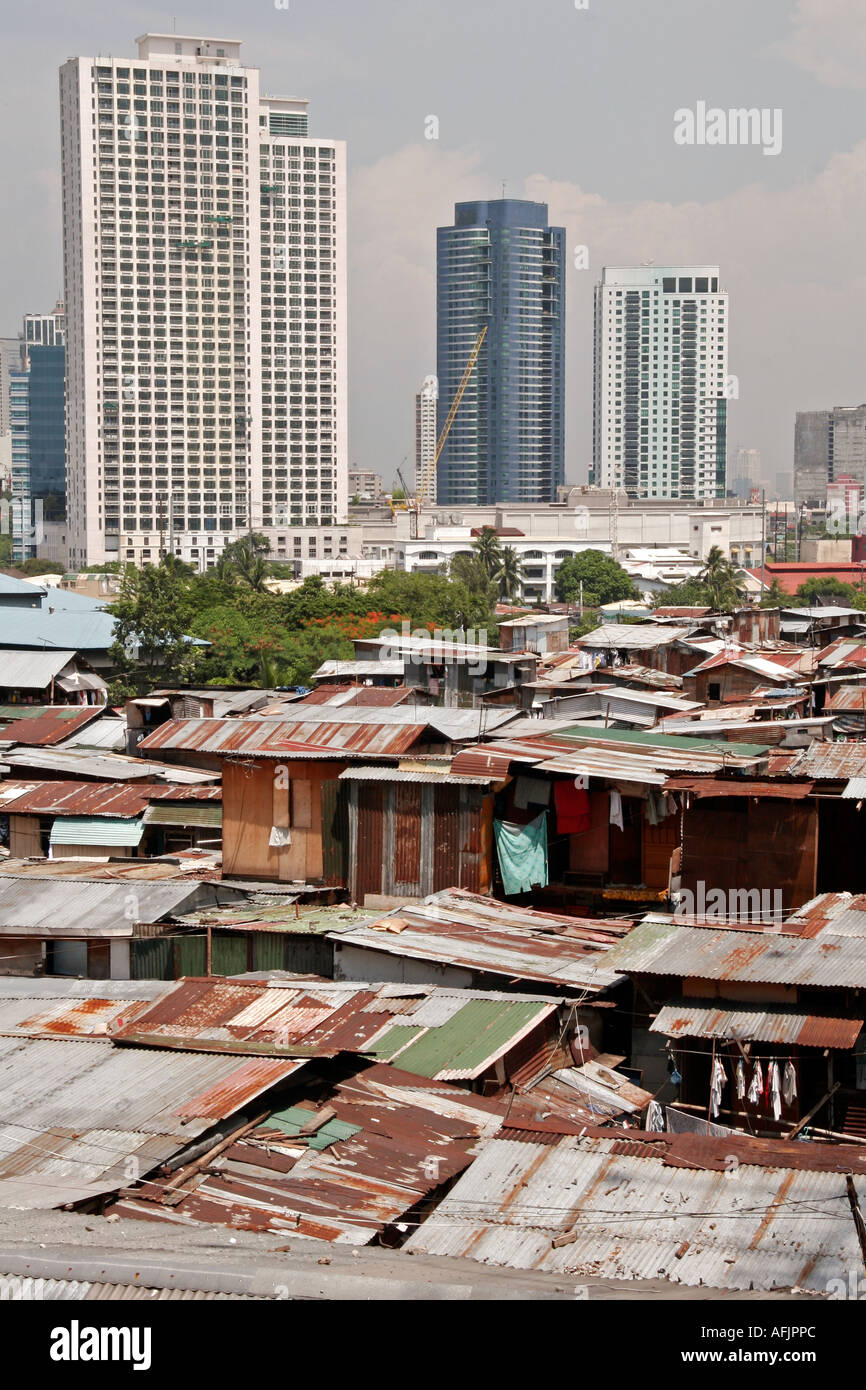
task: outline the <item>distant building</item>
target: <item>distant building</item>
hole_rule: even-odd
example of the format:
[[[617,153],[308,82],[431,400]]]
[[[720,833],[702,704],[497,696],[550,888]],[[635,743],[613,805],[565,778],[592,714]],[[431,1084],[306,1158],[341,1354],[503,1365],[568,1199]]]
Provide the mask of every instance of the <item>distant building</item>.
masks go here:
[[[348,492],[350,501],[357,497],[363,502],[376,502],[380,500],[383,494],[382,476],[370,470],[358,469],[350,469],[348,475]]]
[[[862,490],[866,476],[866,404],[853,407],[836,406],[832,409],[797,413],[795,425],[794,469],[794,497],[797,505],[804,504],[808,507],[823,508],[827,501],[827,485],[845,476],[857,481]]]
[[[431,505],[435,505],[437,498],[437,482],[434,464],[437,442],[438,378],[432,375],[425,378],[421,391],[415,397],[415,495]]]
[[[11,437],[11,467],[13,560],[33,558],[40,535],[33,504],[40,502],[41,512],[56,520],[65,515],[66,465],[65,438],[65,313],[61,300],[50,314],[26,314],[15,355],[12,351],[12,340],[4,340],[6,368],[3,372],[7,396],[9,429]]]
[[[486,326],[487,334],[438,464],[437,501],[444,507],[512,501],[528,503],[553,501],[564,478],[564,396],[565,230],[549,226],[546,204],[509,199],[456,204],[454,224],[437,231],[437,369],[439,388],[437,432],[441,432],[480,331]]]
[[[595,292],[594,399],[594,440],[591,482],[602,487],[620,487],[632,498],[725,498],[726,484],[728,295],[720,287],[719,266],[605,268]]]
[[[728,490],[736,496],[745,500],[749,499],[752,488],[760,485],[761,471],[761,455],[758,449],[739,447],[729,465],[727,480]]]
[[[335,524],[347,507],[345,144],[309,134],[306,100],[263,95],[258,68],[244,63],[238,40],[169,33],[140,36],[135,57],[73,57],[62,66],[60,79],[66,296],[69,334],[69,557],[75,566],[111,559],[149,564],[168,548],[206,569],[229,541],[250,528]]]

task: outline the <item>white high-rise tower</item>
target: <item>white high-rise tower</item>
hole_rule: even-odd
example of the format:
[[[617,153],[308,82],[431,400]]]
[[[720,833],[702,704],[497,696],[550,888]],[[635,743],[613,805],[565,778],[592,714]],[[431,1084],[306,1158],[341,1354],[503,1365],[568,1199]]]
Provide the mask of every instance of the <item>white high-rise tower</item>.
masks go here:
[[[434,375],[429,375],[424,380],[421,391],[415,395],[415,495],[428,503],[433,504],[437,501],[436,476],[434,465],[437,443],[438,378]]]
[[[239,41],[149,33],[138,40],[137,59],[74,58],[60,70],[67,340],[67,436],[70,561],[75,566],[107,559],[154,561],[168,548],[206,568],[228,541],[249,530],[336,522],[345,516],[347,501],[345,209],[345,145],[308,136],[305,101],[261,96],[258,69],[241,64]]]
[[[720,287],[718,266],[669,268],[646,266],[631,268],[605,268],[595,293],[594,394],[594,436],[592,482],[603,487],[618,487],[634,497],[713,498],[725,496],[727,399],[736,393],[727,372],[728,296]]]

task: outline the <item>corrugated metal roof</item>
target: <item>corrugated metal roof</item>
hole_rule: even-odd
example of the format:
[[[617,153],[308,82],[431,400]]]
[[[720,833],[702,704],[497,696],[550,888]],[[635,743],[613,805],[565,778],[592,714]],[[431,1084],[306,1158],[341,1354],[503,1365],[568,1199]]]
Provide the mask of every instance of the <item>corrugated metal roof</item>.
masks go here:
[[[362,1246],[374,1240],[384,1229],[466,1169],[483,1138],[499,1129],[505,1108],[501,1104],[433,1083],[384,1065],[378,1065],[328,1090],[314,1108],[279,1111],[210,1164],[207,1175],[192,1175],[193,1185],[178,1202],[163,1206],[159,1187],[145,1185],[139,1197],[122,1199],[114,1209],[118,1215],[193,1223],[220,1222],[234,1229],[269,1229],[300,1237]],[[301,1120],[313,1121],[332,1111],[335,1117],[306,1139],[299,1131]]]
[[[127,757],[117,753],[94,754],[80,749],[67,749],[63,746],[54,748],[33,748],[17,747],[3,754],[3,763],[14,769],[44,770],[47,776],[69,774],[73,777],[104,781],[154,781],[158,779],[181,783],[213,783],[219,780],[219,773],[181,766],[172,766],[135,757]]]
[[[222,790],[220,785],[195,786],[173,786],[162,783],[135,783],[52,781],[0,781],[0,811],[7,814],[62,815],[79,815],[117,817],[138,817],[150,803],[164,804],[175,802],[184,804],[213,803],[220,809]]]
[[[463,785],[486,786],[493,780],[489,777],[476,777],[465,775],[456,775],[447,766],[440,769],[432,768],[428,771],[410,770],[387,766],[365,767],[348,768],[340,774],[339,781],[364,781],[405,782],[438,785]]]
[[[270,718],[213,720],[168,720],[140,742],[139,749],[147,753],[163,750],[193,751],[227,757],[246,755],[273,758],[285,758],[294,754],[310,758],[318,754],[343,755],[355,753],[390,756],[400,755],[425,737],[426,722],[399,723],[380,721],[379,714],[396,712],[389,710],[371,715],[364,711],[364,722],[348,720],[330,721],[320,718],[318,709],[314,718],[291,720]]]
[[[790,934],[803,929],[797,922],[787,921],[784,933],[770,928],[763,931],[713,925],[684,925],[681,919],[657,917],[643,921],[607,956],[609,967],[631,974],[648,974],[707,979],[831,987],[866,988],[866,936],[845,936],[826,927],[809,936]]]
[[[783,1166],[784,1146],[773,1146],[778,1166],[755,1166],[749,1145],[736,1141],[746,1157],[738,1161],[734,1182],[723,1162],[728,1141],[714,1149],[716,1170],[665,1162],[670,1144],[588,1136],[563,1138],[553,1145],[493,1138],[441,1203],[410,1238],[405,1248],[416,1253],[465,1256],[488,1264],[553,1271],[578,1278],[667,1279],[690,1286],[757,1291],[796,1287],[826,1294],[829,1279],[840,1278],[847,1289],[848,1271],[862,1265],[856,1228],[852,1220],[844,1172],[805,1170]],[[853,1178],[861,1204],[866,1198],[866,1178]],[[820,1146],[788,1145],[789,1151]],[[844,1165],[851,1146],[836,1161]],[[663,1142],[686,1136],[657,1136]]]
[[[847,711],[860,713],[866,715],[866,682],[853,685],[844,685],[838,688],[827,702],[825,708],[834,711]]]
[[[99,1282],[75,1279],[59,1279],[34,1275],[27,1276],[0,1274],[0,1301],[14,1299],[18,1301],[135,1302],[161,1303],[166,1302],[249,1301],[250,1295],[212,1290],[194,1290],[185,1288]],[[255,1295],[255,1299],[268,1298],[267,1294]]]
[[[7,647],[3,650],[2,673],[2,684],[5,689],[21,689],[45,690],[53,679],[75,658],[76,651],[66,646],[62,649],[30,650]],[[3,610],[0,632],[3,630],[11,610]],[[39,614],[28,612],[18,616],[25,616],[28,622],[34,620]]]
[[[341,677],[369,678],[376,677],[395,677],[404,675],[405,660],[351,660],[328,660],[322,663],[313,675],[314,680],[321,681]]]
[[[293,702],[294,708],[325,704],[343,708],[347,706],[370,707],[390,707],[404,704],[412,698],[414,692],[409,687],[403,686],[331,685],[322,684],[299,700]],[[376,663],[377,667],[386,663]],[[377,674],[382,674],[380,669]]]
[[[84,729],[63,740],[60,746],[64,749],[95,749],[99,748],[110,751],[122,751],[126,745],[127,726],[126,720],[109,716],[103,716],[86,725]]]
[[[143,820],[120,819],[103,816],[89,817],[70,816],[57,818],[51,828],[50,845],[138,847],[144,831]]]
[[[230,980],[184,979],[169,987],[163,996],[112,1036],[121,1043],[271,1056],[330,1056],[339,1052],[366,1053],[390,1059],[395,1047],[387,1036],[394,1027],[400,1048],[412,1041],[399,1030],[412,1029],[411,1039],[419,1035],[412,1011],[432,995],[458,996],[462,1008],[434,1030],[428,1024],[422,1035],[435,1034],[425,1046],[425,1058],[435,1049],[443,1064],[434,1072],[425,1072],[413,1062],[412,1070],[436,1077],[455,1074],[468,1078],[480,1075],[556,1010],[557,1003],[538,996],[464,990],[445,990],[429,985],[390,985],[308,981],[292,984],[281,981],[252,981],[236,977]],[[480,1034],[476,1016],[463,1018],[465,1007],[476,1004],[526,1005],[514,1013],[497,1007]],[[395,1016],[394,999],[406,1001]]]
[[[144,824],[151,825],[222,828],[222,804],[199,804],[189,801],[182,801],[175,803],[158,801],[148,807],[144,815]]]
[[[286,1059],[249,1059],[241,1063],[234,1057],[145,1049],[118,1049],[103,1040],[4,1038],[0,1068],[0,1205],[18,1208],[49,1208],[126,1185],[130,1180],[130,1159],[142,1176],[205,1131],[296,1070],[300,1064]]]
[[[842,798],[858,800],[866,799],[866,777],[857,777],[849,780],[841,793]]]
[[[623,977],[607,967],[607,954],[620,938],[625,925],[619,923],[620,931],[605,932],[604,924],[572,920],[573,935],[554,916],[545,924],[545,914],[536,912],[530,925],[519,907],[512,916],[509,904],[498,903],[486,912],[474,895],[447,894],[418,905],[407,905],[372,922],[329,933],[333,939],[346,945],[406,958],[450,964],[515,980],[526,980],[598,992],[619,982]],[[583,940],[576,935],[581,926],[584,930]]]
[[[41,650],[66,651],[68,661],[76,652],[105,651],[113,644],[116,618],[100,608],[71,611],[68,606],[51,604],[36,610],[7,608],[3,610],[0,626],[0,646],[12,648],[37,648]]]
[[[6,707],[0,711],[0,737],[5,741],[31,746],[47,746],[57,744],[91,724],[98,718],[100,711],[98,706],[81,707],[73,705],[56,706]]]
[[[847,780],[853,777],[866,776],[866,742],[859,740],[840,740],[835,742],[815,741],[806,748],[792,767],[792,773],[798,777],[820,780]]]
[[[121,882],[0,876],[0,930],[8,933],[55,937],[130,936],[135,923],[153,923],[192,906],[199,891],[199,885],[192,881]]]
[[[778,1006],[751,1007],[744,1005],[724,1007],[718,1004],[708,1007],[704,1001],[687,1001],[662,1007],[649,1029],[669,1037],[707,1038],[789,1044],[822,1048],[853,1049],[863,1025],[864,1019],[825,1018]]]
[[[689,635],[693,627],[678,627],[654,624],[611,624],[604,624],[578,639],[575,645],[593,650],[610,648],[639,650],[669,645]]]

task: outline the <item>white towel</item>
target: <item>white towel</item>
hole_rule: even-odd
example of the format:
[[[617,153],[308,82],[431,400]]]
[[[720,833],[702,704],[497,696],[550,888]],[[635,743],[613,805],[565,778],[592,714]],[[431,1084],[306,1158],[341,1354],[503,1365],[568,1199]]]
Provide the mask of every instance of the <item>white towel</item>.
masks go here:
[[[774,1059],[770,1064],[768,1076],[770,1099],[772,1104],[774,1120],[779,1121],[781,1114],[781,1091],[779,1069],[777,1062]]]
[[[752,1077],[748,1091],[748,1099],[753,1104],[758,1104],[761,1098],[763,1089],[763,1075],[760,1061],[755,1061]]]
[[[784,1100],[786,1105],[790,1106],[797,1095],[796,1073],[792,1063],[789,1059],[785,1064],[782,1083],[782,1091]]]
[[[746,1094],[745,1072],[742,1057],[737,1061],[736,1074],[736,1094],[738,1099],[742,1100]]]

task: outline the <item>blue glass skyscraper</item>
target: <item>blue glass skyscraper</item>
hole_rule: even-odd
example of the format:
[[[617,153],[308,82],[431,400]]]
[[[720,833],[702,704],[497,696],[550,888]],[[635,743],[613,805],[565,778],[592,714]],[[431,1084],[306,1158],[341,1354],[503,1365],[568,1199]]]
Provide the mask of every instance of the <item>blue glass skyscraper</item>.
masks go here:
[[[437,498],[440,505],[492,504],[501,501],[532,503],[555,500],[557,486],[564,481],[564,228],[549,227],[547,204],[512,199],[456,204],[454,225],[437,230],[437,369],[439,381],[438,428],[442,429],[479,331],[487,324],[487,335],[438,465]]]

